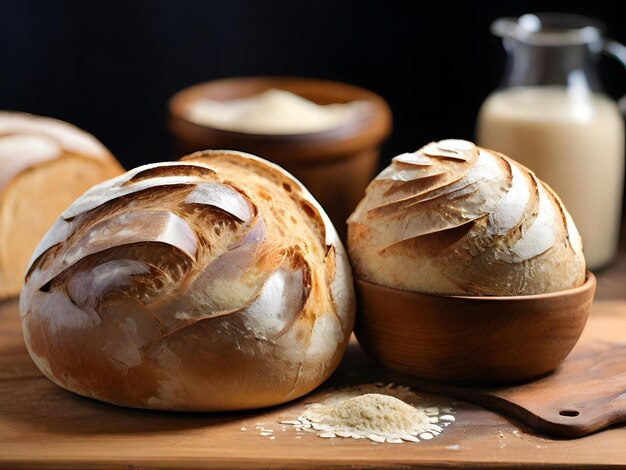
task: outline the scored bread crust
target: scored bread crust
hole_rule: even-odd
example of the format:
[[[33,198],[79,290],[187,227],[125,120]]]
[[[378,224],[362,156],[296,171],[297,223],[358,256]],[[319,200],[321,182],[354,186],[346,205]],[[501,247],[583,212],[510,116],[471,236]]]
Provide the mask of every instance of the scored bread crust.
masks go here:
[[[32,358],[45,375],[64,388],[86,396],[126,406],[159,409],[200,411],[239,410],[279,404],[307,393],[324,381],[340,362],[354,322],[354,295],[348,258],[330,220],[309,192],[295,179],[279,167],[252,155],[230,151],[209,151],[192,154],[181,161],[142,166],[92,188],[71,205],[42,240],[32,258],[20,304],[25,340]]]
[[[537,294],[558,291],[582,285],[585,279],[585,263],[580,236],[569,214],[558,196],[530,170],[500,153],[478,147],[470,142],[459,140],[446,140],[431,143],[415,152],[400,155],[370,183],[365,196],[348,220],[348,248],[356,278],[388,287],[425,293],[440,294],[501,296]]]
[[[17,296],[21,287],[24,273],[29,257],[39,240],[65,207],[92,185],[122,173],[122,167],[104,146],[91,135],[70,124],[55,119],[16,112],[0,111],[0,299]]]

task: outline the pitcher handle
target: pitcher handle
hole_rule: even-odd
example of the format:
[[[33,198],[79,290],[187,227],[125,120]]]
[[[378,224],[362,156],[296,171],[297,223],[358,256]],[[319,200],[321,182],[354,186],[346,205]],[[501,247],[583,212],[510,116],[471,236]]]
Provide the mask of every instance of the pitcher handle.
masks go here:
[[[608,39],[604,42],[602,50],[604,54],[613,58],[621,62],[626,68],[626,46],[614,40]],[[626,114],[626,95],[618,100],[619,107],[623,114]]]

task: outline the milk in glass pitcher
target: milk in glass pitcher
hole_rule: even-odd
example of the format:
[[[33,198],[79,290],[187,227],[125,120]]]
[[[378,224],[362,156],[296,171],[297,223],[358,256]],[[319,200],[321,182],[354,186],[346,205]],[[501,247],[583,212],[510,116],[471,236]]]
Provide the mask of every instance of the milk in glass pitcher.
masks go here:
[[[581,16],[561,14],[528,14],[517,19],[503,18],[493,22],[492,33],[502,37],[508,60],[502,85],[486,99],[480,110],[477,123],[477,140],[481,146],[502,152],[530,168],[560,195],[582,235],[587,263],[590,269],[601,268],[610,262],[616,254],[621,214],[621,206],[624,172],[624,122],[617,103],[603,93],[597,74],[596,65],[601,52],[614,57],[626,65],[626,47],[603,37],[603,28],[597,21]]]

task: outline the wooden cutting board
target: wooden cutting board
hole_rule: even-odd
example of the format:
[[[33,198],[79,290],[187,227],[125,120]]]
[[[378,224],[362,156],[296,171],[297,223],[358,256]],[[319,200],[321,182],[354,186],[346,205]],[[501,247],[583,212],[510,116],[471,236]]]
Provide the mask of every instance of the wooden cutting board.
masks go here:
[[[370,361],[357,343],[352,341],[338,370],[318,392],[282,406],[239,413],[169,413],[127,409],[79,397],[56,386],[40,374],[26,352],[21,334],[16,302],[0,303],[0,468],[64,468],[79,469],[94,468],[143,469],[188,468],[291,468],[295,469],[340,468],[516,468],[523,466],[559,468],[605,468],[626,463],[626,426],[618,426],[577,439],[557,439],[537,433],[522,423],[464,401],[442,397],[452,408],[456,421],[435,439],[399,445],[349,439],[322,439],[310,433],[297,433],[292,429],[282,430],[278,422],[300,414],[306,402],[315,401],[330,388],[362,383],[387,382],[416,387],[415,379],[380,367]],[[579,347],[601,340],[617,343],[626,338],[626,302],[622,298],[610,299],[608,293],[603,300],[597,301]],[[272,427],[275,436],[263,437],[256,428],[257,423]],[[619,288],[626,282],[626,270]]]
[[[579,437],[587,435],[614,424],[626,422],[626,343],[593,341],[578,346],[562,365],[552,374],[531,382],[505,387],[465,387],[427,382],[419,382],[417,386],[426,391],[450,395],[467,400],[519,420],[538,432],[563,437]]]

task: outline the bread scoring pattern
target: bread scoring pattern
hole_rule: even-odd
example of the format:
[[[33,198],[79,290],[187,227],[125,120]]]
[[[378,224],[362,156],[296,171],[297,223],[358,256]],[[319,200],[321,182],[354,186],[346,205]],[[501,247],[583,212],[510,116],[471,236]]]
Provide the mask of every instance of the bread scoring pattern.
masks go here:
[[[573,221],[557,195],[531,171],[502,154],[477,147],[473,143],[459,140],[445,140],[428,144],[416,152],[399,155],[368,187],[366,195],[349,219],[349,250],[356,275],[364,280],[390,287],[435,294],[500,295],[520,295],[552,292],[581,285],[585,278],[585,266],[581,240]]]
[[[299,182],[275,165],[252,156],[230,151],[209,151],[191,155],[182,161],[145,165],[94,187],[70,205],[43,239],[32,257],[20,303],[26,341],[35,362],[50,379],[74,392],[122,405],[164,409],[212,410],[243,409],[280,403],[304,394],[321,383],[338,364],[353,326],[354,305],[350,269],[343,247],[323,210]]]
[[[31,253],[43,235],[63,209],[88,188],[95,184],[122,173],[123,169],[106,148],[93,136],[70,124],[50,118],[17,112],[0,111],[0,299],[18,296],[22,283],[22,278]]]

